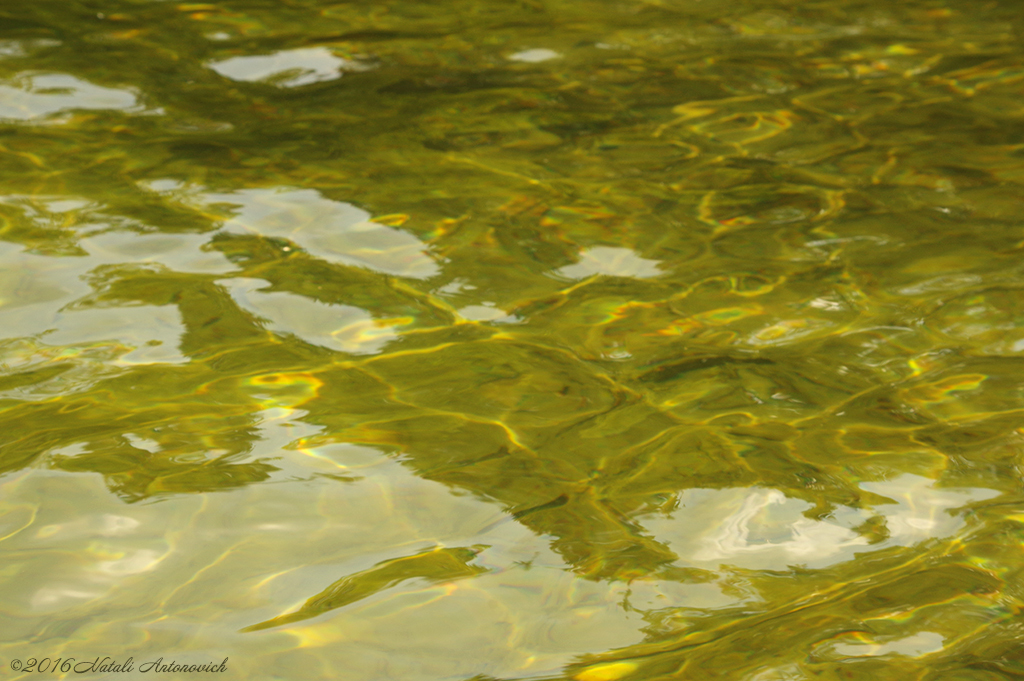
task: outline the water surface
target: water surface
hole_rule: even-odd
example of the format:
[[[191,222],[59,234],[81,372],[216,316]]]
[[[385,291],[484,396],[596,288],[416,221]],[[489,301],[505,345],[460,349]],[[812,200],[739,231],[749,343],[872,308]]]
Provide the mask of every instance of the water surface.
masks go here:
[[[224,678],[436,681],[847,680],[1003,681],[1024,676],[1021,568],[1024,551],[1024,23],[1018,2],[702,0],[525,0],[212,2],[40,0],[0,9],[0,233],[0,656],[6,679],[42,676],[10,668],[13,660],[134,658],[136,679],[144,662],[210,663],[229,658]]]

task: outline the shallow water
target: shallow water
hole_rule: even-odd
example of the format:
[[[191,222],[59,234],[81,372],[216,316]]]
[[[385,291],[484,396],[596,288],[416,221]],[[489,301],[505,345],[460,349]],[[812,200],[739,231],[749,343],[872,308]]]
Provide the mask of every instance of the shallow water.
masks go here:
[[[219,678],[440,681],[724,679],[730,681],[829,679],[996,681],[1024,676],[1024,547],[1024,23],[1018,2],[818,2],[671,0],[200,3],[39,1],[0,9],[0,546],[0,659],[5,679],[56,677],[53,660],[128,662],[133,671],[71,671],[78,678],[149,678],[146,663],[227,664]]]

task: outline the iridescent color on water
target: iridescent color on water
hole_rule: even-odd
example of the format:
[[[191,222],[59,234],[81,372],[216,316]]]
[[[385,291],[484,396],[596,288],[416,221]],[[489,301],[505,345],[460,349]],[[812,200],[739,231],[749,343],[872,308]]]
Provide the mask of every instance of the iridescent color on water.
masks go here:
[[[59,677],[27,670],[31,659],[102,659],[143,662],[228,663],[222,679],[693,681],[1007,681],[1024,677],[1024,20],[1021,2],[706,0],[276,0],[177,4],[152,0],[37,0],[0,6],[0,657],[3,679]]]

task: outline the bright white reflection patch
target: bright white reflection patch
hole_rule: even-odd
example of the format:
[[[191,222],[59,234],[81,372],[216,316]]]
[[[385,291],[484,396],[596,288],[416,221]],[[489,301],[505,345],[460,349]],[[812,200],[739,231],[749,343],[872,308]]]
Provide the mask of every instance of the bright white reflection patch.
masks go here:
[[[347,305],[331,305],[289,292],[265,292],[258,290],[270,286],[265,280],[250,278],[232,278],[218,281],[222,285],[226,286],[239,306],[265,321],[267,328],[280,333],[290,333],[312,344],[354,354],[367,354],[379,352],[387,342],[396,337],[395,327],[408,320],[375,320],[363,309]]]
[[[322,47],[280,51],[269,55],[239,56],[208,63],[209,67],[221,75],[233,80],[249,82],[265,81],[280,87],[295,87],[339,78],[345,70],[351,72],[368,70],[370,67],[362,63],[338,57],[328,49]]]
[[[560,57],[559,53],[549,49],[543,48],[536,48],[522,51],[513,54],[508,57],[509,60],[521,62],[532,63],[542,62]]]
[[[59,312],[56,318],[56,327],[46,332],[42,340],[51,345],[68,345],[99,341],[119,341],[136,349],[114,362],[120,365],[162,363],[186,363],[189,359],[181,354],[178,345],[185,330],[179,309],[174,305],[157,306],[142,305],[121,307],[65,309]]]
[[[813,520],[803,514],[813,506],[808,502],[787,497],[779,490],[759,488],[687,489],[680,496],[679,509],[670,515],[644,518],[643,524],[655,538],[668,544],[684,564],[712,568],[726,564],[751,569],[781,570],[798,565],[814,569],[851,559],[858,553],[872,552],[894,546],[910,546],[926,539],[952,536],[965,526],[965,520],[954,510],[969,503],[997,496],[997,491],[980,488],[936,488],[933,481],[923,477],[907,474],[893,480],[860,484],[862,488],[893,500],[869,510],[840,506],[825,520]],[[853,529],[872,518],[882,519],[889,537],[874,544]]]
[[[94,600],[105,594],[100,588],[81,589],[71,585],[62,585],[58,584],[39,589],[32,596],[30,601],[31,609],[38,612],[58,611],[76,605],[82,601]]]
[[[148,571],[152,569],[164,558],[165,554],[151,550],[139,550],[113,560],[97,561],[92,569],[98,572],[116,576],[123,576]]]
[[[370,221],[370,214],[350,204],[325,198],[318,191],[306,189],[275,188],[271,189],[249,189],[221,194],[203,194],[200,198],[207,204],[221,204],[232,217],[224,221],[223,228],[231,233],[252,234],[289,239],[312,255],[328,260],[392,275],[421,279],[436,275],[441,270],[427,253],[424,244],[407,231]]]
[[[210,237],[204,234],[174,234],[158,233],[140,234],[124,231],[111,231],[78,240],[79,245],[95,258],[110,262],[158,263],[175,272],[220,273],[230,272],[237,269],[221,252],[204,249]]]
[[[844,657],[864,657],[894,654],[912,657],[918,657],[941,650],[944,645],[944,638],[940,633],[924,631],[904,638],[883,643],[857,642],[840,642],[833,647],[837,654]]]
[[[936,488],[932,480],[921,476],[906,474],[892,480],[860,483],[860,487],[866,490],[893,500],[894,504],[877,507],[876,511],[885,517],[889,538],[878,547],[894,545],[909,546],[925,539],[951,536],[965,526],[965,519],[954,510],[973,502],[989,499],[999,495],[995,490],[980,488]]]
[[[49,39],[31,39],[29,40],[0,40],[0,59],[14,57],[23,57],[28,55],[32,52],[43,48],[61,45],[60,41]]]
[[[99,86],[66,74],[23,74],[16,78],[0,83],[0,119],[33,120],[58,112],[77,109],[91,109],[96,110],[111,109],[122,110],[138,108],[137,96],[130,91]]]
[[[766,562],[776,568],[798,564],[814,567],[826,565],[838,556],[849,553],[848,549],[867,545],[867,540],[850,529],[833,523],[811,520],[801,514],[812,506],[804,501],[788,498],[777,490],[754,489],[742,502],[739,508],[725,519],[716,531],[699,542],[692,558],[697,562],[728,563],[752,567],[767,567]]]
[[[517,317],[508,314],[490,303],[486,303],[481,305],[469,305],[458,310],[459,314],[465,319],[472,321],[477,321],[503,323],[510,323],[518,321]]]
[[[579,279],[595,275],[602,275],[637,278],[646,278],[658,276],[664,273],[659,268],[659,261],[642,258],[628,248],[600,246],[584,250],[580,254],[580,261],[575,264],[564,267],[556,271],[557,275],[568,278]]]

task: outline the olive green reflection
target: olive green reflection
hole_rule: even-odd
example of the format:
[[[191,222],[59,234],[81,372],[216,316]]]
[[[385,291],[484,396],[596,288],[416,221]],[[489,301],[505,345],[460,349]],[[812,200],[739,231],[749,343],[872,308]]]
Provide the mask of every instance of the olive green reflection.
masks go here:
[[[199,645],[169,633],[202,624],[207,645],[253,660],[247,674],[353,678],[626,679],[1012,679],[1024,674],[1019,648],[1024,310],[1020,198],[1024,195],[1024,21],[1015,2],[818,2],[649,0],[251,3],[87,2],[42,0],[0,14],[0,483],[13,500],[1,532],[16,588],[0,604],[16,623],[2,653],[27,660],[32,642],[60,639],[64,656],[80,655],[75,639],[144,656]],[[50,484],[80,490],[77,510],[44,523]],[[445,631],[477,635],[457,655]],[[152,504],[168,508],[169,527],[153,528]],[[93,480],[123,509],[114,514],[90,485]],[[375,627],[406,626],[397,643]]]

